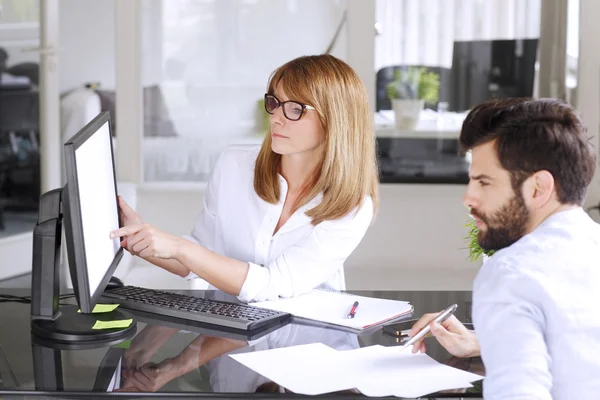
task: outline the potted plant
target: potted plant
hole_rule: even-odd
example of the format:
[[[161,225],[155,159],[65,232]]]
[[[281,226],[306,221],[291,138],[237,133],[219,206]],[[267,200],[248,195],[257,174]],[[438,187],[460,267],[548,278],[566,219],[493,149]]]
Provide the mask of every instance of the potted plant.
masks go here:
[[[434,104],[438,102],[440,81],[437,73],[428,71],[422,67],[407,67],[395,71],[393,81],[389,83],[386,87],[387,94],[392,103],[392,108],[395,114],[396,127],[399,129],[414,129],[418,123],[420,111],[423,110],[425,103]]]
[[[270,118],[268,113],[266,112],[264,104],[264,98],[262,98],[257,101],[256,108],[256,132],[262,137],[268,131],[270,124]]]
[[[495,251],[493,250],[485,250],[479,245],[478,238],[478,229],[474,219],[470,218],[469,222],[465,225],[468,230],[468,233],[465,239],[467,242],[469,253],[469,259],[473,262],[478,260],[483,257],[484,259],[493,255]]]

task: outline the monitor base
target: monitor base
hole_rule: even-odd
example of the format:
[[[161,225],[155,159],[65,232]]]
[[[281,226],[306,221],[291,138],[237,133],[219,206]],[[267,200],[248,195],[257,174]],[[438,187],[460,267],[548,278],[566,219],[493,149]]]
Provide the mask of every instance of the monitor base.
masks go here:
[[[128,312],[117,309],[111,312],[90,314],[78,313],[79,306],[65,306],[60,308],[58,316],[55,320],[43,319],[32,319],[31,324],[31,330],[33,334],[42,338],[47,341],[69,342],[80,342],[115,341],[132,337],[136,332],[136,323],[135,318],[130,326],[126,328],[108,329],[91,329],[97,321],[109,321],[133,319],[133,316]]]

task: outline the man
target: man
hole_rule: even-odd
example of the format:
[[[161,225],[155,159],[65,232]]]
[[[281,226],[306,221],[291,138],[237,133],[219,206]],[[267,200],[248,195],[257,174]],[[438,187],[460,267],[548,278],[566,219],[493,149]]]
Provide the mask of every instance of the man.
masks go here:
[[[475,333],[467,330],[454,316],[442,324],[431,324],[432,333],[452,355],[467,357],[481,354],[486,370],[484,393],[485,399],[585,399],[600,398],[600,225],[594,223],[581,207],[596,166],[596,157],[585,128],[575,110],[566,103],[552,99],[496,99],[477,106],[466,117],[459,140],[462,147],[472,152],[470,181],[462,203],[469,208],[478,228],[478,242],[483,249],[497,251],[483,265],[474,283],[473,298],[473,318]],[[411,330],[412,336],[436,316],[429,314],[420,319]],[[426,350],[421,339],[413,348],[413,352]]]

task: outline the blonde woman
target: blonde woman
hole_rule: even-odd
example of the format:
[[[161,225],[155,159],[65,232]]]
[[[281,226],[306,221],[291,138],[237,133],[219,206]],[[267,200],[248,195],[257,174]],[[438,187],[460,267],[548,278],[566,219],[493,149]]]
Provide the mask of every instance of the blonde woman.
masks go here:
[[[244,301],[259,301],[299,295],[319,286],[339,290],[344,288],[343,263],[361,241],[371,223],[378,206],[378,172],[371,114],[365,88],[355,72],[344,62],[330,55],[298,57],[275,70],[270,79],[265,97],[265,109],[270,115],[270,128],[261,147],[229,147],[219,156],[204,195],[204,206],[190,237],[182,238],[161,231],[147,224],[120,198],[120,205],[124,227],[110,233],[114,237],[124,237],[122,244],[129,252],[182,277],[200,277],[213,286]]]

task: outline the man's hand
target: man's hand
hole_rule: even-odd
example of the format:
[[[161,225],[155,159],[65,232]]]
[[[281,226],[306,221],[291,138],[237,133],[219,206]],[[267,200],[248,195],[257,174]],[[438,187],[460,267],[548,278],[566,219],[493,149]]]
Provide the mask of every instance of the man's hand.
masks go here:
[[[430,323],[430,332],[447,351],[454,356],[463,358],[480,356],[480,351],[479,344],[474,332],[468,329],[453,315],[441,324],[432,322],[440,313],[431,313],[424,315],[414,324],[409,333],[410,338],[415,335],[422,329]],[[423,337],[414,343],[413,348],[413,353],[420,351],[423,353],[427,350]]]

